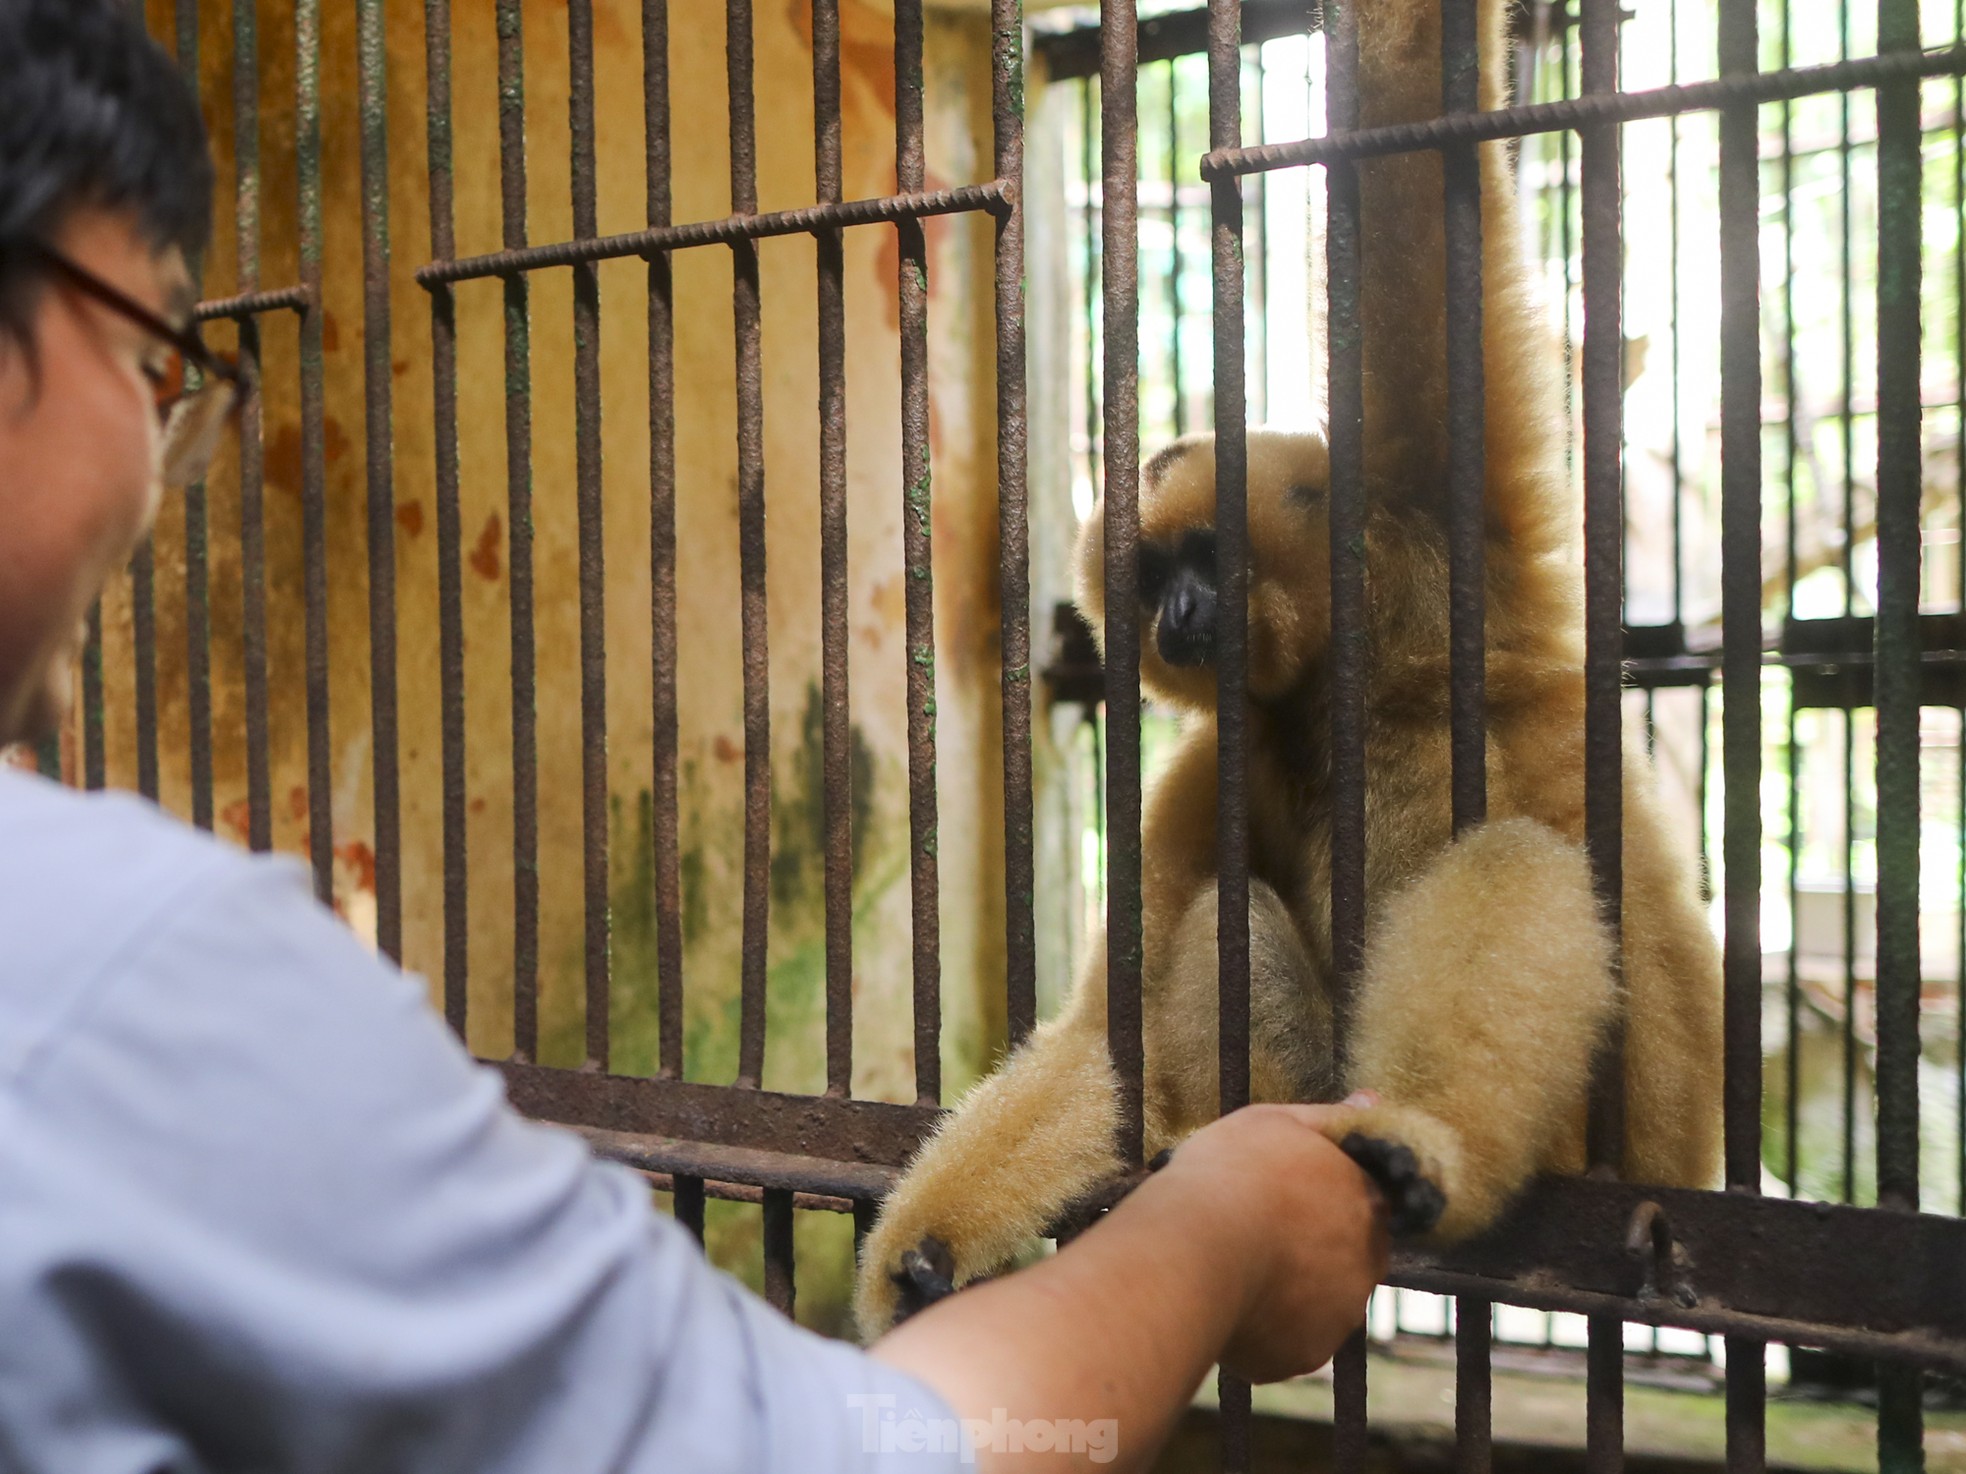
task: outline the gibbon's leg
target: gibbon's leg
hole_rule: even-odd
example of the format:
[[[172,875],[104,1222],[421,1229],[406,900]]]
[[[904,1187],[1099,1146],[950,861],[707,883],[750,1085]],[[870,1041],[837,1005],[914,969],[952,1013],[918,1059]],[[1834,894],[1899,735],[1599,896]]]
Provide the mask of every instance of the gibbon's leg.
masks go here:
[[[1116,1172],[1117,1085],[1107,1052],[1103,942],[1092,950],[1067,1013],[1041,1027],[995,1072],[969,1093],[920,1151],[886,1202],[863,1248],[855,1294],[856,1319],[867,1339],[964,1284],[1002,1269],[1072,1203]]]
[[[1218,895],[1211,884],[1191,903],[1171,941],[1169,963],[1147,1002],[1146,1062],[1148,1090],[1147,1150],[1153,1155],[1219,1115]],[[1288,909],[1268,884],[1252,878],[1249,888],[1250,983],[1250,1092],[1256,1101],[1308,1101],[1332,1099],[1335,1083],[1329,996]]]
[[[1348,1087],[1376,1091],[1381,1103],[1345,1112],[1328,1131],[1389,1193],[1395,1234],[1433,1233],[1443,1241],[1485,1228],[1585,1110],[1595,1048],[1615,1005],[1610,940],[1597,912],[1584,849],[1531,819],[1513,818],[1471,829],[1373,919],[1348,1053]]]

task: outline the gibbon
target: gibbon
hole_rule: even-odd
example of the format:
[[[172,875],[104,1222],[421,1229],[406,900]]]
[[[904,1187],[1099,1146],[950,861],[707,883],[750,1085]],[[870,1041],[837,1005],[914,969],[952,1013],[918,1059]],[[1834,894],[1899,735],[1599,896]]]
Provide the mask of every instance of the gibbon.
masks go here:
[[[1487,822],[1451,833],[1443,167],[1431,151],[1360,164],[1367,592],[1367,945],[1340,1079],[1333,1051],[1329,757],[1327,447],[1321,436],[1251,431],[1248,444],[1248,713],[1252,1097],[1272,1101],[1331,1101],[1368,1088],[1378,1104],[1344,1108],[1333,1134],[1388,1192],[1395,1232],[1446,1242],[1482,1229],[1533,1174],[1582,1172],[1594,1051],[1617,1012],[1625,1017],[1625,1177],[1642,1182],[1704,1187],[1718,1176],[1721,970],[1692,867],[1670,837],[1643,757],[1627,757],[1624,800],[1621,982],[1584,853],[1582,573],[1563,449],[1558,356],[1535,301],[1504,144],[1481,145],[1486,411]],[[1184,731],[1146,796],[1142,818],[1145,1151],[1159,1153],[1217,1114],[1213,457],[1207,436],[1168,445],[1143,467],[1140,508],[1141,680],[1149,696],[1183,713]],[[947,1117],[892,1192],[863,1248],[855,1307],[867,1337],[962,1284],[999,1270],[1122,1165],[1116,1156],[1117,1084],[1107,1049],[1104,942],[1090,946],[1070,1001]],[[1359,89],[1363,127],[1432,118],[1441,111],[1439,0],[1361,0]],[[1505,103],[1504,0],[1480,0],[1482,107]],[[1097,508],[1079,537],[1078,601],[1102,633],[1103,537]]]

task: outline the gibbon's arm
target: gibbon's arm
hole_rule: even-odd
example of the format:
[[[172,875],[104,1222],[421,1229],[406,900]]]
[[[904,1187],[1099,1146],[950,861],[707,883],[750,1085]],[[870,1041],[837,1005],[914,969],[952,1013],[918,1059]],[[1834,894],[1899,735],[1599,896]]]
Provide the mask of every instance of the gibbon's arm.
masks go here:
[[[1561,1146],[1565,1170],[1582,1171],[1582,1121],[1596,1046],[1616,1006],[1609,937],[1597,911],[1584,849],[1531,819],[1496,820],[1465,832],[1419,879],[1384,905],[1368,947],[1350,1039],[1350,1084],[1377,1093],[1384,1103],[1362,1109],[1339,1107],[1332,1118],[1334,1134],[1391,1196],[1394,1233],[1427,1231],[1449,1241],[1485,1228],[1523,1182]]]
[[[875,1345],[871,1354],[932,1386],[959,1415],[988,1424],[999,1410],[1013,1419],[1114,1420],[1118,1455],[1034,1453],[1024,1460],[985,1453],[978,1461],[985,1468],[1142,1470],[1148,1466],[1211,1364],[1218,1361],[1259,1382],[1300,1374],[1322,1365],[1363,1318],[1365,1299],[1386,1269],[1384,1207],[1361,1173],[1321,1133],[1329,1107],[1256,1106],[1211,1123],[1178,1150],[1168,1165],[1068,1248],[1017,1276],[977,1286],[916,1316]]]
[[[1444,195],[1441,155],[1426,149],[1359,165],[1366,482],[1381,501],[1439,511],[1444,504],[1448,463]],[[1529,270],[1513,175],[1504,143],[1481,144],[1486,492],[1490,537],[1516,540],[1525,554],[1564,549],[1572,537],[1570,500],[1562,476],[1560,354]],[[1363,127],[1428,120],[1442,113],[1440,0],[1366,0],[1359,15],[1359,95]],[[1480,107],[1506,106],[1508,44],[1503,0],[1480,0]]]

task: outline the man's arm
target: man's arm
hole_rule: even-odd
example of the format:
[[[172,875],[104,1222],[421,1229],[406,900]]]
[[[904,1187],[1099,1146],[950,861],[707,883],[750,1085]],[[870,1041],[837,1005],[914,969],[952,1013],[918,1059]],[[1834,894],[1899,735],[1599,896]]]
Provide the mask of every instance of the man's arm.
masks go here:
[[[990,1421],[999,1408],[1011,1418],[1114,1419],[1118,1433],[1117,1469],[1142,1469],[1156,1453],[1211,1364],[1220,1362],[1260,1382],[1322,1366],[1362,1319],[1366,1297],[1385,1271],[1387,1254],[1383,1204],[1362,1173],[1317,1127],[1319,1106],[1258,1106],[1228,1116],[1188,1139],[1166,1167],[1066,1250],[1024,1272],[965,1291],[906,1322],[874,1346],[873,1355],[935,1387],[962,1417]],[[1053,1470],[1094,1466],[1092,1448],[1074,1466],[1053,1453],[1031,1456],[1031,1464]]]

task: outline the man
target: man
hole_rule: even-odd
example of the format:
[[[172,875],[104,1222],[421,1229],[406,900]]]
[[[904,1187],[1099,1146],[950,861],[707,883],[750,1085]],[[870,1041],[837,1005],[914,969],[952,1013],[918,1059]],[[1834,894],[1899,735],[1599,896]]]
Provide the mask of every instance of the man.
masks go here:
[[[988,1463],[989,1429],[1046,1418],[1080,1433],[1028,1458],[1042,1467],[1143,1467],[1214,1360],[1263,1380],[1313,1369],[1357,1323],[1386,1256],[1377,1198],[1303,1106],[1243,1110],[1194,1136],[1159,1174],[1068,1250],[1030,1270],[951,1298],[864,1352],[802,1332],[708,1266],[631,1173],[594,1161],[571,1135],[521,1120],[424,1005],[420,989],[366,952],[310,895],[297,865],[227,848],[127,796],[80,794],[0,766],[0,1469],[65,1471],[820,1470],[957,1467],[941,1418],[976,1418]],[[233,385],[185,327],[209,222],[211,167],[195,106],[167,60],[112,0],[0,0],[0,746],[42,738],[62,716],[88,605],[148,529],[164,481],[196,477]],[[204,388],[184,395],[188,361]]]

